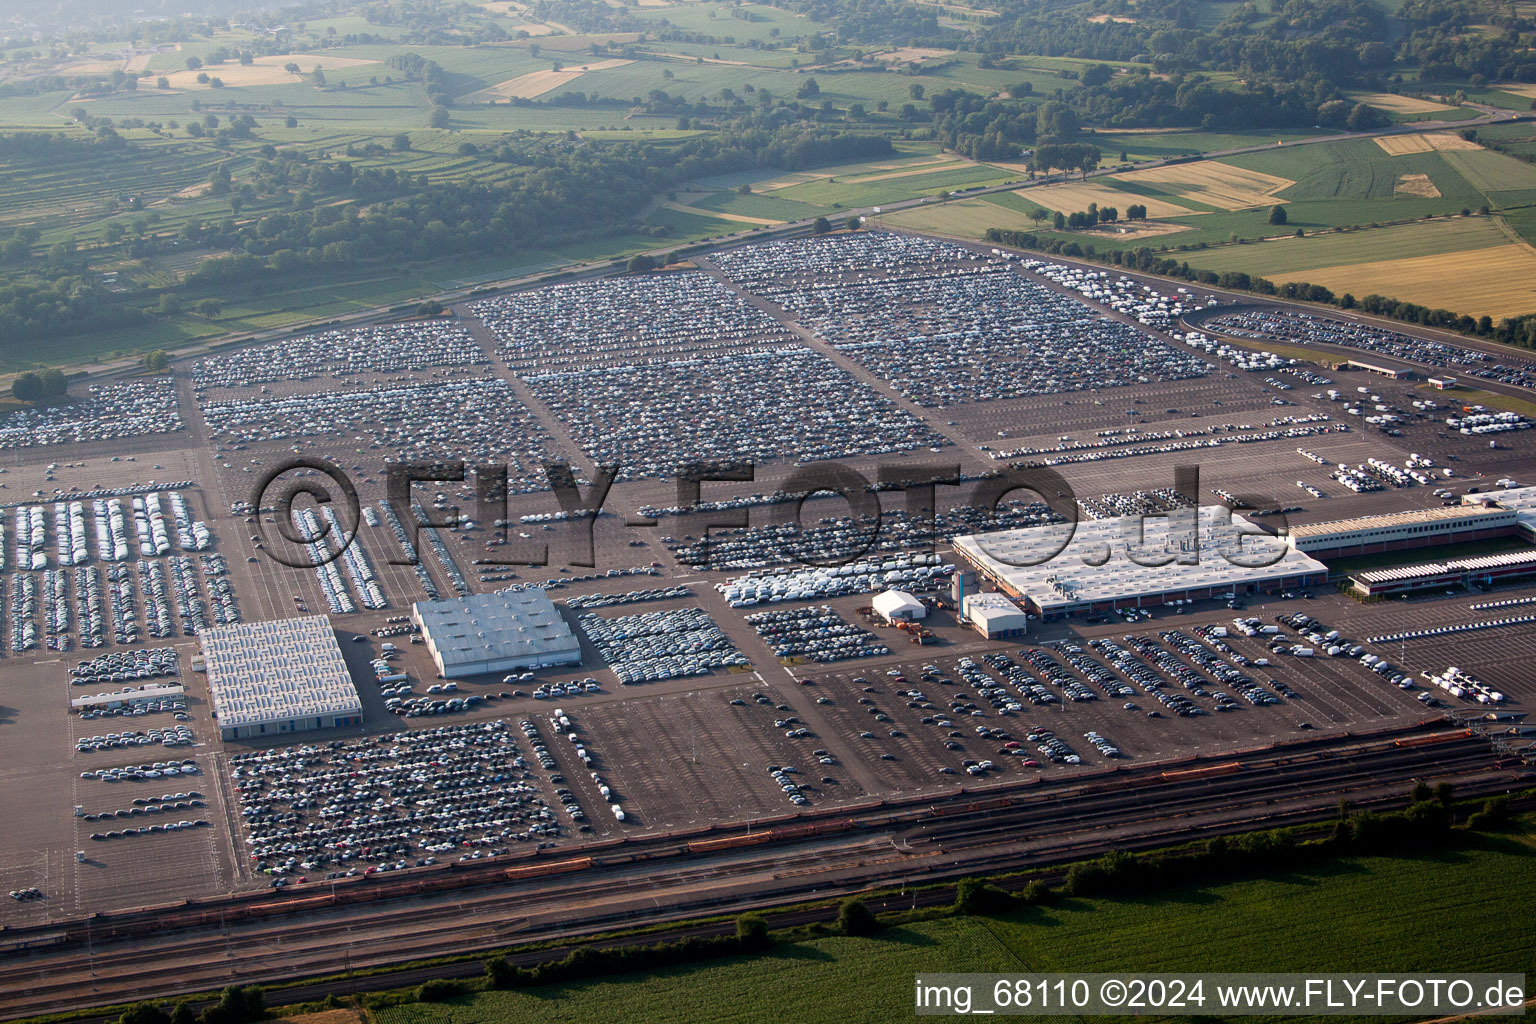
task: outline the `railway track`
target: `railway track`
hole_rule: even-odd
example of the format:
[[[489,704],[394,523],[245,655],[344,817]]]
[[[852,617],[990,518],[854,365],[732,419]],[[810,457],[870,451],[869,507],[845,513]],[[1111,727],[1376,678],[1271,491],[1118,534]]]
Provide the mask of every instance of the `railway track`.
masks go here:
[[[453,953],[686,917],[784,905],[814,891],[820,896],[859,891],[900,878],[928,881],[1089,856],[1109,848],[1149,848],[1186,838],[1331,817],[1341,795],[1362,803],[1399,801],[1409,779],[1455,777],[1464,792],[1507,790],[1515,777],[1495,770],[1487,747],[1458,733],[1439,733],[1445,741],[1402,747],[1391,741],[1350,745],[1252,763],[1230,762],[1099,785],[1028,792],[955,809],[936,805],[928,818],[759,846],[717,848],[705,855],[674,842],[671,856],[590,865],[603,878],[600,891],[586,868],[571,877],[472,889],[450,903],[433,894],[360,905],[294,906],[292,916],[94,942],[88,932],[85,947],[21,951],[0,972],[0,1015],[10,1017],[241,982],[287,980],[320,962],[337,971],[336,950],[345,949],[347,970]],[[366,980],[369,988],[413,984],[415,967]],[[564,954],[535,951],[529,963]],[[312,998],[285,990],[284,1000]],[[324,994],[348,989],[331,982]]]

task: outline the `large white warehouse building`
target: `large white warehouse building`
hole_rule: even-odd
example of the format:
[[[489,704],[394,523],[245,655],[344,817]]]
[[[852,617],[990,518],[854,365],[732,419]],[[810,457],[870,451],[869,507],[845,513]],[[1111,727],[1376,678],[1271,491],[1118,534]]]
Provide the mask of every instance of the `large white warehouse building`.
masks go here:
[[[501,591],[462,598],[414,603],[410,618],[419,628],[442,677],[457,675],[474,675],[581,663],[580,643],[543,589],[531,588],[515,591]]]
[[[253,738],[316,729],[360,725],[362,720],[361,702],[328,619],[320,614],[305,617],[221,626],[205,631],[200,637],[215,716],[223,739]]]
[[[1274,538],[1256,535],[1258,529],[1220,505],[1199,508],[1199,546],[1196,564],[1179,564],[1177,558],[1188,554],[1187,526],[1170,528],[1170,519],[1149,516],[1141,522],[1143,535],[1134,561],[1127,546],[1135,543],[1138,520],[1134,517],[1079,522],[1064,549],[1069,525],[1059,524],[959,537],[953,541],[956,551],[975,566],[980,575],[1036,615],[1051,618],[1118,607],[1161,604],[1173,600],[1196,599],[1318,585],[1327,581],[1325,565]],[[1171,557],[1175,559],[1163,565],[1140,564]],[[1244,542],[1239,531],[1256,536]],[[1268,565],[1251,565],[1259,561],[1273,561]]]

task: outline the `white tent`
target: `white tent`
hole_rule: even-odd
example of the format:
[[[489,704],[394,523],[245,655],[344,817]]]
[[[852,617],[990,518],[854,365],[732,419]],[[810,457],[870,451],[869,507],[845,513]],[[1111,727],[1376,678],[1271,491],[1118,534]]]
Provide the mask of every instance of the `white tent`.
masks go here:
[[[926,617],[927,610],[925,606],[909,593],[896,590],[888,590],[874,597],[873,604],[874,611],[888,622],[920,620]]]

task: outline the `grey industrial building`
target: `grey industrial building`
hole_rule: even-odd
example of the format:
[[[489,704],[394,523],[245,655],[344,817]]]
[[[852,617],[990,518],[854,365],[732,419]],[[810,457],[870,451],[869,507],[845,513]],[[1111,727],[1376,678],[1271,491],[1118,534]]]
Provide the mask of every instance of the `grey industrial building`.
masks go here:
[[[207,630],[200,638],[215,717],[223,739],[256,738],[309,730],[362,724],[361,701],[327,617],[318,615],[224,626]]]
[[[462,598],[414,603],[411,614],[442,676],[484,674],[581,663],[580,642],[542,588],[495,592]]]

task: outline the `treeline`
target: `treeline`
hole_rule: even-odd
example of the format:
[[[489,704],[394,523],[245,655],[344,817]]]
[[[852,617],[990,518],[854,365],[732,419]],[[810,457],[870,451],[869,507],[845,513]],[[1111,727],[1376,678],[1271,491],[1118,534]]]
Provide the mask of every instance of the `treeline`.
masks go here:
[[[1102,128],[1199,126],[1208,129],[1322,125],[1358,131],[1386,126],[1388,118],[1375,108],[1348,99],[1331,87],[1316,85],[1234,85],[1213,83],[1204,76],[1176,74],[1164,80],[1142,71],[1107,77],[1108,67],[1095,65],[1084,72],[1083,85],[1056,98],[1035,99],[1027,86],[1012,90],[1007,98],[982,96],[962,89],[948,89],[926,96],[936,139],[949,148],[978,160],[1011,159],[1038,143],[1033,162],[1037,169],[1091,170],[1099,164],[1100,148],[1078,141],[1085,122]],[[904,120],[921,120],[917,113],[903,110]],[[921,86],[913,86],[913,99],[922,99]],[[1090,74],[1101,67],[1107,76]]]
[[[21,342],[87,330],[116,328],[141,320],[139,312],[116,308],[96,286],[82,276],[68,276],[50,280],[14,281],[0,285],[0,323],[4,323],[7,342]]]
[[[1289,282],[1278,285],[1268,279],[1238,271],[1216,272],[1152,252],[1151,248],[1097,250],[1093,244],[992,227],[984,234],[987,241],[1015,248],[1033,250],[1075,259],[1085,259],[1228,290],[1245,291],[1264,296],[1333,305],[1413,324],[1488,338],[1520,348],[1536,349],[1536,313],[1503,319],[1495,325],[1490,316],[1475,317],[1373,294],[1360,299],[1349,293],[1337,295],[1326,287],[1302,282]]]
[[[219,1000],[195,1015],[187,1001],[179,1001],[169,1011],[157,1001],[144,1001],[134,1004],[120,1015],[118,1024],[255,1024],[268,1018],[263,989],[257,986],[244,986],[234,985],[222,990]]]
[[[111,127],[103,127],[89,135],[79,135],[60,132],[22,132],[0,133],[0,160],[26,159],[45,162],[55,165],[71,163],[111,154],[119,154],[130,148],[129,143]]]

